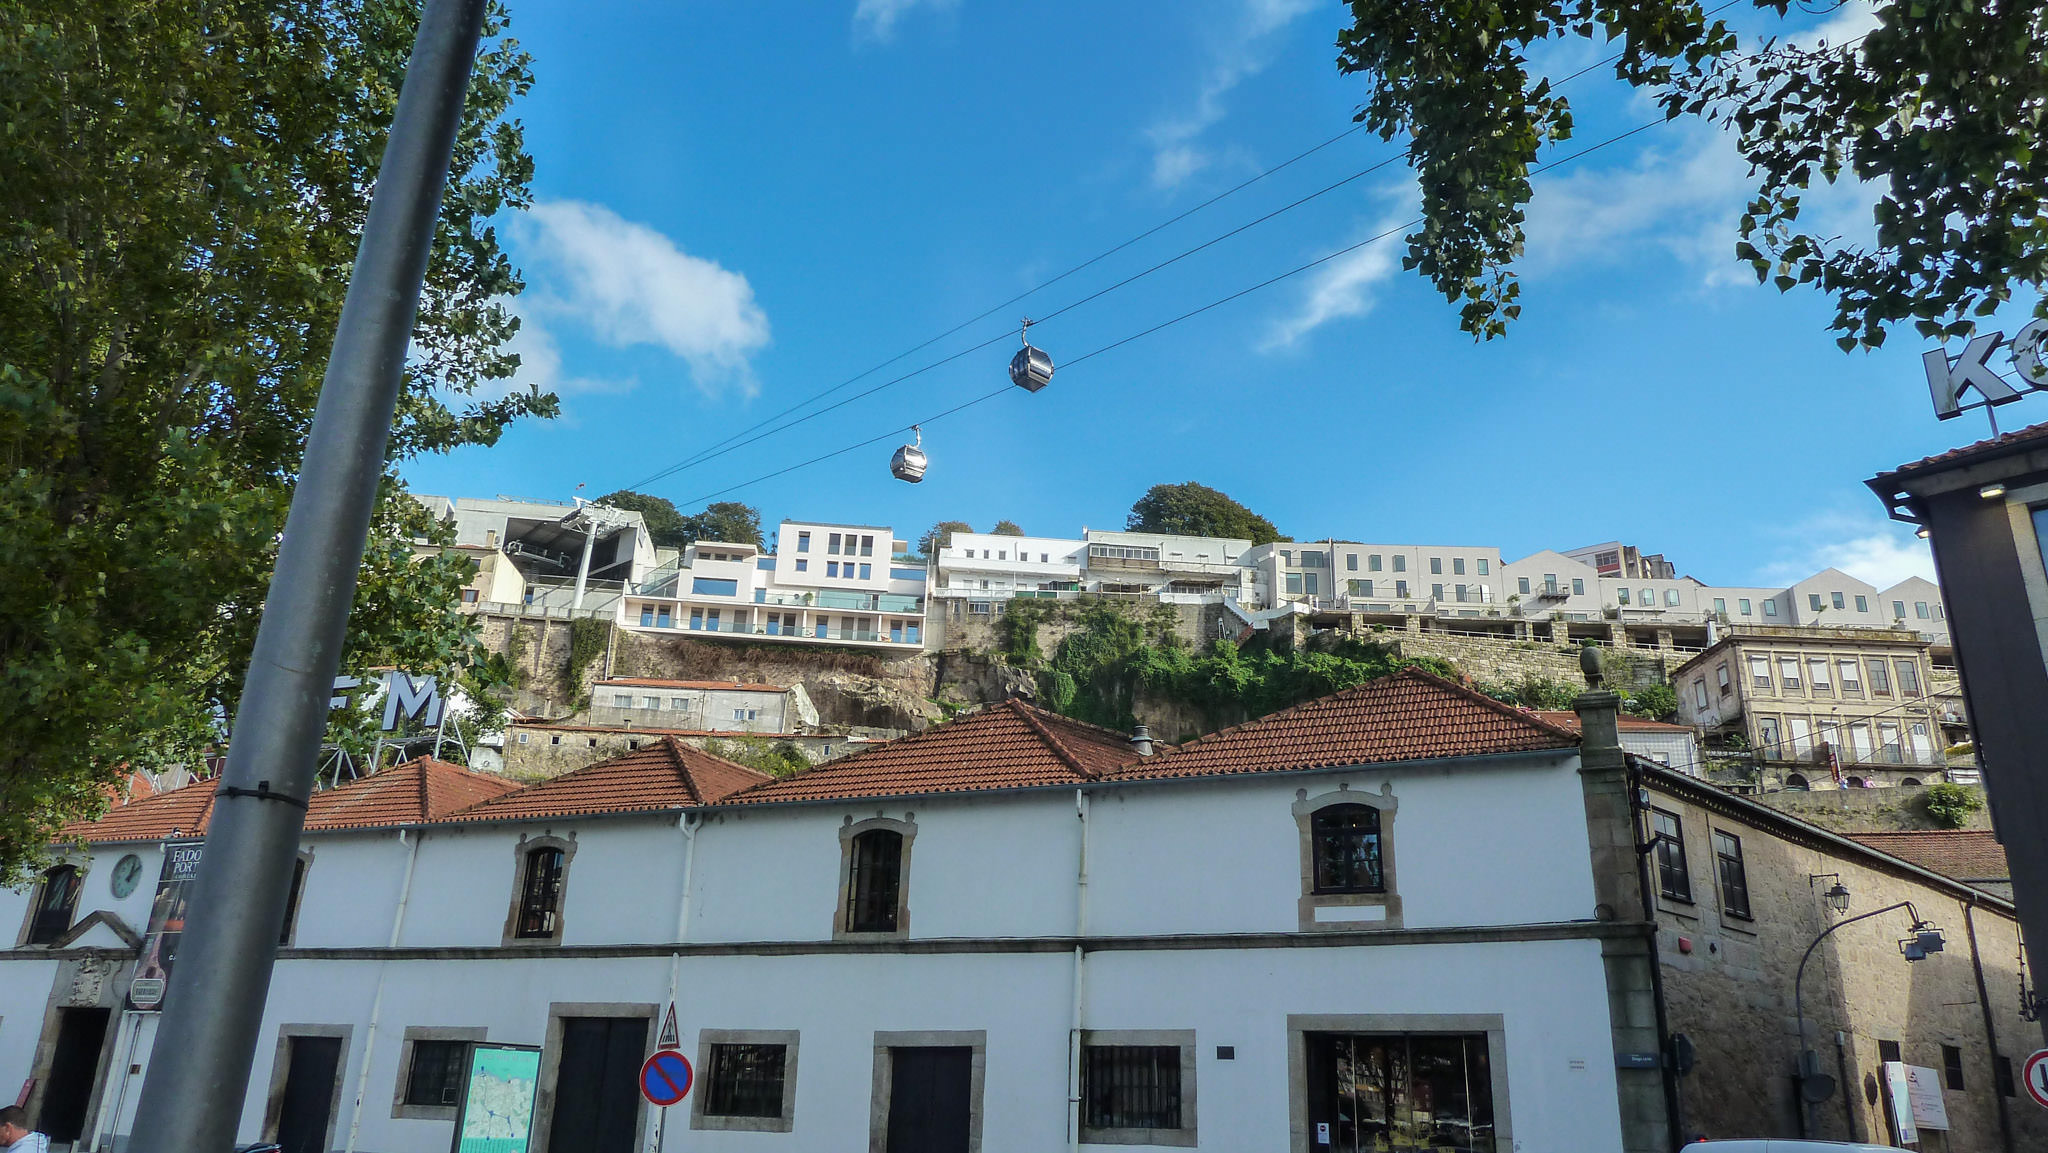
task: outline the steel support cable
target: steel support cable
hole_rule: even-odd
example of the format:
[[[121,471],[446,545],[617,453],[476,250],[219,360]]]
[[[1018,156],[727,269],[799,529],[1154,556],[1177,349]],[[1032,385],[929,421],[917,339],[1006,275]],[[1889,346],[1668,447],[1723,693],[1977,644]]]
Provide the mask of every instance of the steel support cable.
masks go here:
[[[1422,223],[1422,218],[1416,218],[1268,278],[1243,289],[1075,357],[1061,365],[1067,369],[1122,346],[1175,325],[1395,235]],[[1007,385],[923,419],[901,425],[862,441],[689,500],[686,505],[707,501],[907,433],[914,425],[925,426],[1013,391],[1011,386]],[[1661,119],[1647,122],[1564,157],[1536,166],[1543,171],[1550,171],[1666,122]],[[842,405],[879,390],[880,386],[835,405]]]
[[[697,456],[631,486],[637,488],[709,459],[711,454],[739,438],[861,380],[1102,261],[1280,171],[1364,129],[1364,124],[1355,124],[1344,131],[1265,170],[996,305],[833,386],[800,401],[709,447]],[[1007,338],[1008,333],[891,382],[896,383]]]
[[[627,486],[636,490],[789,428],[1006,340],[1007,332],[970,347],[774,429],[759,437],[749,435],[1031,296],[1352,135],[1365,126],[1356,125],[1076,265],[1059,274],[833,386],[789,406],[679,462]],[[1285,212],[1301,206],[1401,159],[1392,156],[1321,190],[1069,304],[1038,320],[1042,323],[1162,269]],[[1620,59],[1624,53],[1613,53],[1556,81],[1559,86]],[[1743,1],[1730,0],[1705,14],[1710,17]]]

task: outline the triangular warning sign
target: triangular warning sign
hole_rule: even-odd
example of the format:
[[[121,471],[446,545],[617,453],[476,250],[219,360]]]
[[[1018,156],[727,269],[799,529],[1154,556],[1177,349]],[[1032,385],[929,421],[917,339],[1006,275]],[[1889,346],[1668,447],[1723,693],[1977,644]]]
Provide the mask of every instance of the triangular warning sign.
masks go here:
[[[675,1007],[672,1001],[668,1006],[664,1020],[659,1033],[658,1047],[664,1049],[671,1049],[677,1047],[679,1043],[679,1035]]]

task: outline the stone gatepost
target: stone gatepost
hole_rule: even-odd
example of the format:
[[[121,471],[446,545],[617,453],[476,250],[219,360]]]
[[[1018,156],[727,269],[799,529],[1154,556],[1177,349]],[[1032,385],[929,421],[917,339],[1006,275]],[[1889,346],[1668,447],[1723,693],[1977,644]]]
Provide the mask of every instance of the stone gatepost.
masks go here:
[[[1667,1153],[1672,1137],[1656,974],[1655,925],[1645,900],[1635,807],[1625,755],[1618,742],[1619,694],[1595,687],[1574,701],[1581,728],[1580,770],[1595,888],[1595,917],[1641,931],[1603,940],[1602,947],[1624,1150],[1628,1153]]]

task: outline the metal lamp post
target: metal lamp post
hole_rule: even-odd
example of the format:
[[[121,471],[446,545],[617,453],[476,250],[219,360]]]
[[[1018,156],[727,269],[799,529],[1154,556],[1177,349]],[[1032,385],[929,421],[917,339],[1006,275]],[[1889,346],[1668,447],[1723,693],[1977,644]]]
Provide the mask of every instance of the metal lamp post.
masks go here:
[[[481,34],[486,0],[426,0],[362,235],[250,663],[162,1022],[135,1118],[133,1148],[140,1153],[221,1153],[233,1146],[262,1020],[306,804],[311,792],[357,576],[385,463],[386,448],[465,96]]]
[[[1799,1053],[1797,1074],[1801,1090],[1800,1137],[1808,1136],[1812,1128],[1812,1108],[1834,1092],[1832,1079],[1819,1072],[1818,1057],[1807,1045],[1806,1019],[1803,1008],[1803,974],[1808,961],[1823,941],[1843,927],[1901,909],[1907,910],[1913,919],[1912,927],[1914,935],[1901,943],[1901,951],[1908,963],[1922,959],[1930,953],[1941,951],[1944,944],[1941,934],[1931,923],[1919,918],[1910,901],[1902,901],[1835,923],[1819,934],[1805,950],[1795,975],[1795,1011],[1797,1016]],[[1830,906],[1839,911],[1846,911],[1849,893],[1838,879],[1827,895]]]

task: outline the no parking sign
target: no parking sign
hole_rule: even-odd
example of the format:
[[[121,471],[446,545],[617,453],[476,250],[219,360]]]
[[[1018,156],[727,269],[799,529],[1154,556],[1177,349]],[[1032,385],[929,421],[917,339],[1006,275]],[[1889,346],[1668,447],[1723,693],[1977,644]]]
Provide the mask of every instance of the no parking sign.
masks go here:
[[[681,1053],[671,1049],[663,1049],[650,1056],[644,1064],[640,1074],[639,1082],[642,1093],[651,1104],[663,1107],[675,1105],[689,1093],[693,1079],[693,1071],[689,1062]]]

